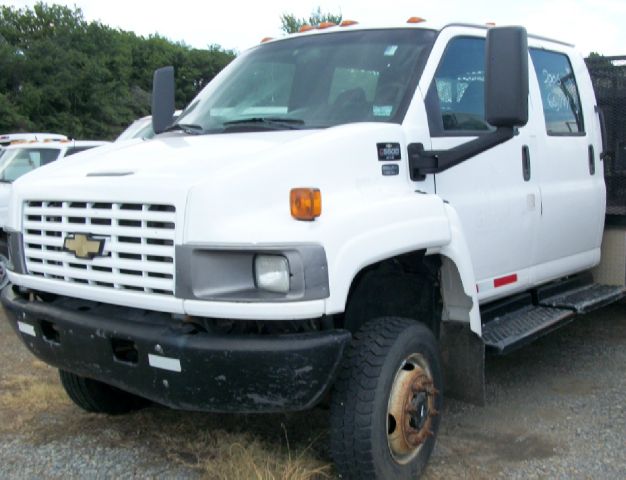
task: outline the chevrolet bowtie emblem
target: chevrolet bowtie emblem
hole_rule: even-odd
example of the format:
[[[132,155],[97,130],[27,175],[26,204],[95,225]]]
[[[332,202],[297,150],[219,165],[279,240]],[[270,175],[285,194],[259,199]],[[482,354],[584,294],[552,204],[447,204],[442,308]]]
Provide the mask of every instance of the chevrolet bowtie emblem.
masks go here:
[[[77,258],[84,259],[92,259],[97,256],[101,256],[103,252],[105,241],[104,239],[94,239],[90,234],[72,233],[65,237],[63,246],[64,250],[73,253]]]

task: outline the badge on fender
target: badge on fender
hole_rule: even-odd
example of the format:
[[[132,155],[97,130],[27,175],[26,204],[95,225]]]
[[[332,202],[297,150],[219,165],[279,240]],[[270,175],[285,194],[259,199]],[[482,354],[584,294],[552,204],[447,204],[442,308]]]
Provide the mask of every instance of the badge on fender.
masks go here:
[[[399,143],[377,143],[378,157],[379,161],[396,161],[401,160],[401,148]]]

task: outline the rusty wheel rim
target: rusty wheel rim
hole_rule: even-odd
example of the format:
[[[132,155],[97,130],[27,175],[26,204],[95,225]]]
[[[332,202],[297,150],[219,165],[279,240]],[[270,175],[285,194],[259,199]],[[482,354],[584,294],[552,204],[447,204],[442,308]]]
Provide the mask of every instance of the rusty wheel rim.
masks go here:
[[[388,404],[387,425],[387,437],[389,449],[394,460],[400,464],[406,464],[415,458],[428,438],[433,435],[432,428],[433,419],[438,413],[435,408],[438,391],[435,389],[431,373],[428,364],[422,355],[415,353],[407,357],[402,363],[395,375]]]

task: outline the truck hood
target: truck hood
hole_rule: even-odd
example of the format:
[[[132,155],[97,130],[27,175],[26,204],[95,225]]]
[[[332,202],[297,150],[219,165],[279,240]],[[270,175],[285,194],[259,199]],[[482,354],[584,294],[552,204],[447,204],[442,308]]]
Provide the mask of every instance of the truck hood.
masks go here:
[[[272,242],[277,238],[311,242],[321,239],[318,228],[347,221],[339,214],[352,215],[351,210],[339,207],[347,203],[360,209],[377,202],[390,202],[396,196],[414,196],[414,189],[408,179],[407,161],[404,157],[382,162],[379,157],[378,144],[396,144],[406,153],[406,138],[401,125],[385,123],[354,123],[324,129],[237,133],[191,136],[174,133],[147,141],[139,140],[105,146],[94,151],[68,157],[36,170],[14,183],[8,224],[19,231],[21,224],[21,205],[25,201],[103,202],[174,205],[177,213],[177,222],[176,243],[209,241],[223,244],[243,241]],[[324,215],[320,222],[293,222],[289,207],[290,189],[299,187],[319,188],[323,193]],[[425,183],[420,189],[430,190]]]
[[[184,184],[187,188],[205,178],[219,175],[220,170],[255,159],[262,155],[271,155],[271,151],[303,137],[316,134],[315,130],[264,132],[192,136],[176,134],[161,137],[148,141],[132,141],[105,148],[91,154],[87,152],[62,159],[31,173],[28,178],[30,185],[36,183],[41,186],[65,183],[72,184],[76,180],[85,181],[86,177],[98,178],[117,177],[116,183],[125,182],[132,184],[146,180],[168,179],[168,183]]]

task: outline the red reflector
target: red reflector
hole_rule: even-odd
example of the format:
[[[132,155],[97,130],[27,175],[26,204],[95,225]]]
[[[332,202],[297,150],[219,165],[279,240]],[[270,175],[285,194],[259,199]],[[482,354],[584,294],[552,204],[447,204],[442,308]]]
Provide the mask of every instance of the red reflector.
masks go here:
[[[518,279],[517,274],[510,274],[512,275],[505,276],[500,278],[494,279],[494,287],[496,288],[507,285],[517,282]]]

